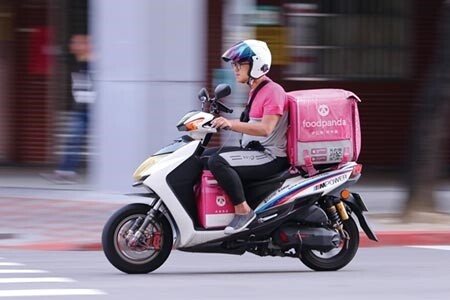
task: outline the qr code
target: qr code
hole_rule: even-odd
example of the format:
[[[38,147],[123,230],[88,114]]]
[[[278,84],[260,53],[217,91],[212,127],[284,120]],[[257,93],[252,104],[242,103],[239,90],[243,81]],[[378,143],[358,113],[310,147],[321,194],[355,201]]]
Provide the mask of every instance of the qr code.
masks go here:
[[[342,161],[343,155],[343,149],[341,148],[329,148],[329,161],[333,162],[337,162]]]

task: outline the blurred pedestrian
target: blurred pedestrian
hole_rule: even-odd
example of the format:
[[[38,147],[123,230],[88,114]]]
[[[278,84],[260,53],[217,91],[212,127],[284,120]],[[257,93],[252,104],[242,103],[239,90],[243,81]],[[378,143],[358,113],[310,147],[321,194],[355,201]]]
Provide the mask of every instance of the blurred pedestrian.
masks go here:
[[[433,55],[433,59],[426,74],[424,83],[417,102],[414,120],[410,163],[408,181],[408,196],[403,208],[403,220],[407,222],[417,222],[430,221],[430,213],[435,213],[439,211],[434,191],[447,169],[446,160],[449,143],[448,131],[444,129],[449,127],[450,103],[450,58],[449,54],[450,48],[450,0],[441,3],[440,18],[436,19],[437,29],[437,40]]]
[[[72,118],[69,123],[68,137],[65,143],[63,156],[61,158],[57,168],[53,173],[47,174],[41,174],[46,178],[57,183],[67,183],[76,182],[79,178],[77,171],[79,167],[82,148],[89,126],[89,114],[90,106],[95,100],[96,94],[94,88],[92,75],[89,64],[92,60],[92,56],[90,36],[85,34],[76,34],[71,37],[69,48],[72,55],[74,54],[75,62],[72,68],[71,73],[72,109]]]

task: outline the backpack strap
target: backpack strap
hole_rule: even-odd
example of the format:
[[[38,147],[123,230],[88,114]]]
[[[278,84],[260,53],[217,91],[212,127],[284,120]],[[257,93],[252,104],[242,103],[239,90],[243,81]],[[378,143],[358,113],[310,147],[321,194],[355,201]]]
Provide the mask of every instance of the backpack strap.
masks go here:
[[[347,147],[345,147],[344,150],[344,152],[342,160],[338,165],[336,168],[337,169],[339,169],[343,165],[350,161],[350,149]]]
[[[307,172],[309,177],[313,176],[319,172],[314,168],[311,157],[310,158],[309,152],[308,150],[304,150],[303,153],[304,161],[305,163],[303,169]]]
[[[241,114],[240,119],[241,122],[249,122],[249,116],[251,107],[254,100],[257,94],[264,86],[270,82],[270,80],[264,80],[256,87],[249,101],[244,110]]]

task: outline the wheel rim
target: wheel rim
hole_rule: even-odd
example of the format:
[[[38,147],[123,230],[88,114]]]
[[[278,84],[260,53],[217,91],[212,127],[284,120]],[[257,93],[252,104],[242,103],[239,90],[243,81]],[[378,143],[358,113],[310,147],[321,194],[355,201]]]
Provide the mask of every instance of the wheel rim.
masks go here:
[[[115,231],[114,236],[114,244],[119,255],[125,260],[134,264],[145,264],[157,257],[163,245],[163,237],[162,226],[158,223],[152,220],[148,226],[139,242],[139,245],[131,246],[129,242],[126,238],[129,230],[135,222],[138,217],[144,217],[147,215],[139,214],[131,215],[120,222]],[[153,243],[154,237],[159,235],[159,249],[155,249]]]

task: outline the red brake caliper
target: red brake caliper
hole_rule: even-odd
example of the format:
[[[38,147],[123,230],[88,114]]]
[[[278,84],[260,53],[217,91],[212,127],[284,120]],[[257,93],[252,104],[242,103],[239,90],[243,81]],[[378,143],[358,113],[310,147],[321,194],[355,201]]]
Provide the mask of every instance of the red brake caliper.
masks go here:
[[[161,233],[159,232],[155,232],[153,235],[152,241],[152,245],[155,250],[160,250],[161,246]]]

